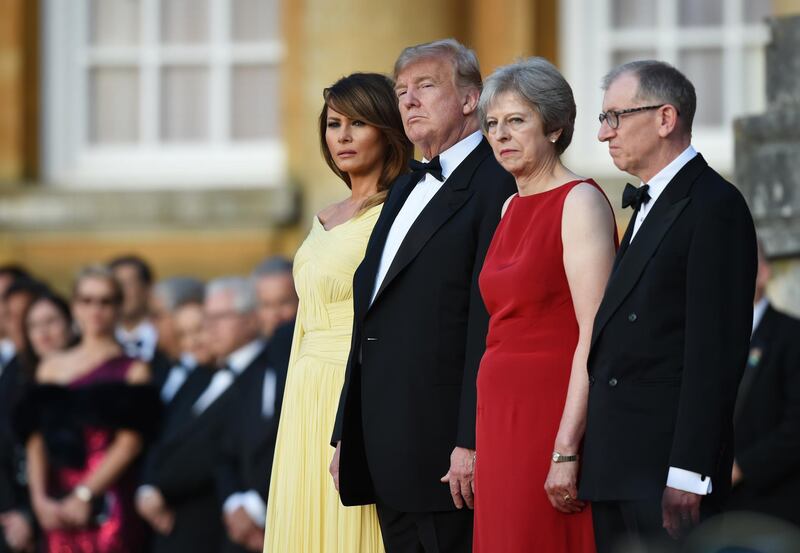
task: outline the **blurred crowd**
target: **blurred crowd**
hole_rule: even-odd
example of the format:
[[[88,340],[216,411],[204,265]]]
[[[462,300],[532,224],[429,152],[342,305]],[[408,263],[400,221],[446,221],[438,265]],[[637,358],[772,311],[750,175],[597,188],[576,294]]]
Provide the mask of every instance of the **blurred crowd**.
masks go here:
[[[182,276],[157,280],[146,260],[131,254],[82,270],[67,299],[20,265],[0,265],[0,551],[106,551],[121,543],[126,551],[262,551],[267,494],[283,389],[298,301],[293,282],[291,261],[281,257],[267,258],[247,276],[229,276],[206,282]]]

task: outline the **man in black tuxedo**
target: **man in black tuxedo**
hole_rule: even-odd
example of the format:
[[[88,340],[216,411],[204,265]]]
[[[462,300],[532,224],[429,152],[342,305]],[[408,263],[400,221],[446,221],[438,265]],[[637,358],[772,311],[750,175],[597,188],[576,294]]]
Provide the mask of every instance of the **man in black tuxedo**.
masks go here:
[[[43,285],[26,274],[12,274],[6,281],[2,296],[2,323],[5,337],[0,344],[0,447],[4,450],[0,457],[0,522],[0,553],[5,546],[10,551],[22,551],[32,545],[34,537],[34,517],[31,509],[27,485],[25,481],[25,447],[12,430],[11,417],[15,406],[33,377],[33,367],[26,366],[20,354],[25,348],[24,318],[30,304],[43,289]]]
[[[628,185],[622,203],[635,209],[622,241],[604,297],[596,316],[589,358],[590,388],[579,497],[592,501],[598,553],[609,552],[619,540],[680,538],[703,517],[719,511],[729,494],[733,449],[733,411],[737,388],[747,356],[751,328],[756,262],[755,233],[750,213],[741,194],[713,170],[691,146],[691,127],[696,105],[694,87],[678,70],[659,61],[635,61],[617,68],[606,76],[599,140],[607,142],[614,165],[642,180],[639,188]]]
[[[765,294],[770,275],[770,266],[759,246],[759,258],[754,307],[753,331],[747,365],[739,388],[734,416],[735,438],[735,459],[732,475],[733,489],[727,509],[755,511],[782,518],[800,526],[800,512],[797,508],[797,499],[800,495],[800,320],[774,309]]]
[[[150,317],[158,335],[157,348],[151,363],[155,384],[160,387],[161,400],[168,406],[198,362],[187,352],[182,351],[174,314],[182,307],[188,304],[202,304],[204,299],[204,283],[192,277],[171,277],[160,281],[153,287],[149,304]]]
[[[206,387],[187,381],[173,401],[165,428],[147,460],[143,484],[137,492],[137,509],[157,532],[153,550],[158,553],[208,552],[219,553],[224,537],[221,515],[221,499],[217,494],[215,472],[221,457],[220,445],[227,430],[225,422],[258,372],[269,363],[267,347],[258,337],[258,327],[255,313],[256,299],[250,279],[236,277],[226,277],[207,284],[204,311],[208,343],[220,362],[220,367],[207,382]]]
[[[395,65],[396,90],[406,133],[428,162],[412,162],[412,173],[396,179],[370,238],[364,260],[354,275],[354,326],[351,350],[332,443],[339,443],[331,469],[345,505],[376,503],[384,541],[388,553],[411,551],[472,551],[472,479],[475,440],[476,374],[485,346],[488,318],[478,287],[478,277],[504,202],[516,190],[513,178],[500,167],[479,130],[476,108],[482,85],[476,54],[453,39],[405,48]]]
[[[249,385],[243,389],[240,399],[228,418],[222,448],[222,457],[217,472],[217,483],[220,497],[223,501],[223,516],[228,540],[222,550],[226,553],[262,552],[264,545],[264,538],[267,504],[277,432],[294,328],[294,323],[282,325],[273,330],[268,343],[268,354],[269,362],[252,375]]]

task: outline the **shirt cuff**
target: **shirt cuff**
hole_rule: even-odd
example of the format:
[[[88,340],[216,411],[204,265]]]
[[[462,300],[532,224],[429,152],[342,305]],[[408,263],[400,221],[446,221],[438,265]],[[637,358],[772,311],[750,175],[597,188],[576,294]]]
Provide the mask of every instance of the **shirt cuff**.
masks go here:
[[[712,491],[712,482],[709,476],[704,477],[698,473],[674,467],[669,467],[668,476],[666,486],[699,495],[709,495]]]
[[[240,495],[242,496],[242,506],[245,510],[250,518],[258,527],[263,528],[265,527],[267,511],[265,502],[264,502],[259,493],[254,490],[250,490]]]
[[[137,499],[153,493],[160,493],[157,487],[150,485],[142,485],[137,488],[135,495]]]
[[[227,498],[223,504],[223,509],[224,513],[229,514],[233,512],[237,509],[243,505],[243,493],[234,493]]]

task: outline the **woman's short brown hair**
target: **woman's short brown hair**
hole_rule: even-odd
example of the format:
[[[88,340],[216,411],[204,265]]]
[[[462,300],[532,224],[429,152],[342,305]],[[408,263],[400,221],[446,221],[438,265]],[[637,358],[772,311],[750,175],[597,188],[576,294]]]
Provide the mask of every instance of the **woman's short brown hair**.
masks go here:
[[[379,130],[387,145],[386,159],[378,181],[378,193],[364,202],[363,210],[383,202],[394,179],[406,171],[409,161],[413,156],[413,146],[405,134],[392,80],[384,75],[373,73],[354,73],[339,80],[323,91],[324,104],[319,117],[319,126],[322,154],[331,170],[350,187],[351,185],[349,175],[341,171],[335,163],[326,143],[327,120],[329,107],[351,119],[357,119]]]

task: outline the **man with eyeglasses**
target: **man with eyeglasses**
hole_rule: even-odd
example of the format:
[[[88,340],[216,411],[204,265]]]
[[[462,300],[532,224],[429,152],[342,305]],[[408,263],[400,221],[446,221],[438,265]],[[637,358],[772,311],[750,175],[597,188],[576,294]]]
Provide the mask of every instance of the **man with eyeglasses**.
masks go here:
[[[607,144],[615,166],[640,180],[639,186],[626,185],[622,206],[634,209],[601,304],[596,316],[588,364],[590,388],[579,497],[592,501],[598,553],[614,551],[625,541],[653,543],[682,537],[704,518],[720,511],[730,492],[730,477],[733,458],[733,411],[738,385],[748,355],[756,266],[756,242],[752,219],[742,195],[709,166],[690,144],[696,100],[693,84],[676,69],[660,61],[634,61],[612,70],[603,81],[604,96],[598,138]]]

